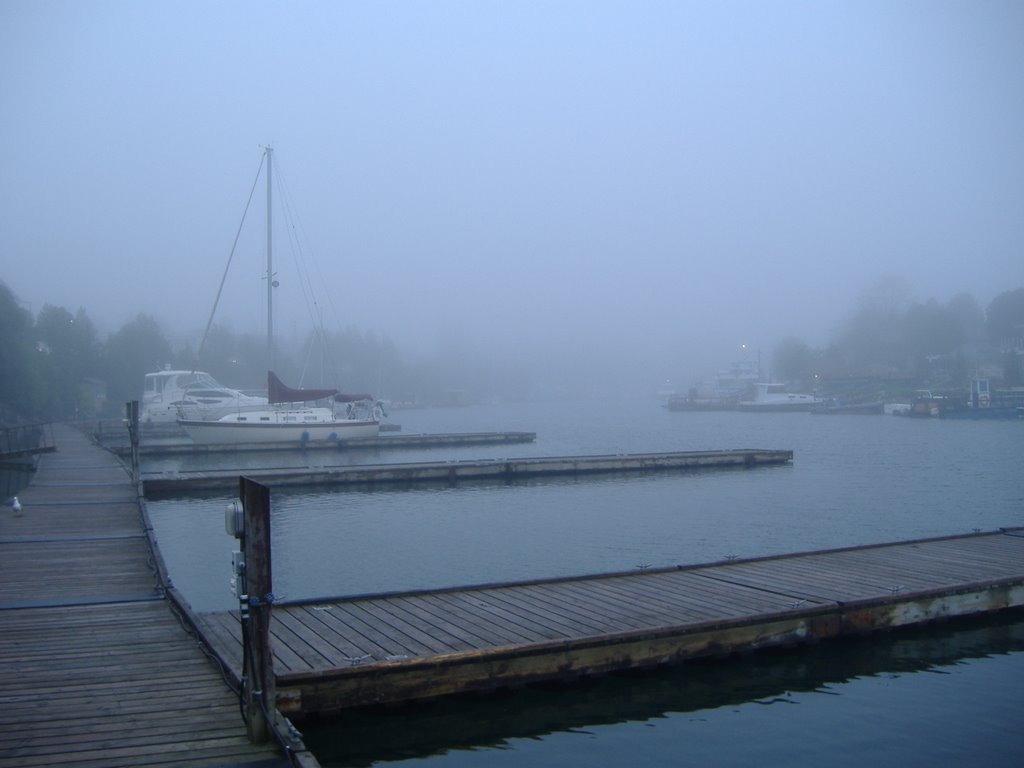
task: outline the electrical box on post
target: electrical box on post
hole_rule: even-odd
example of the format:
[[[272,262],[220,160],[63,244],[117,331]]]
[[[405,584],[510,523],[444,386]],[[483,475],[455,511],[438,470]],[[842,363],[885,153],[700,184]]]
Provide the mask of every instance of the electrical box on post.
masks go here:
[[[227,506],[225,510],[225,529],[227,534],[235,538],[240,539],[244,536],[244,511],[240,501],[232,501]]]

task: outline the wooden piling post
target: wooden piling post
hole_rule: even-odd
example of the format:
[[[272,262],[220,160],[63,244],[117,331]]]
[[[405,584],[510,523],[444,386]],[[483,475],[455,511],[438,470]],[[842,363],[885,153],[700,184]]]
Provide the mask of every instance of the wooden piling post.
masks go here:
[[[126,413],[126,419],[129,435],[131,454],[131,462],[132,482],[138,489],[140,482],[140,460],[139,437],[139,401],[133,400],[126,403],[125,409]]]
[[[241,540],[244,563],[244,589],[241,608],[243,617],[242,631],[246,663],[243,691],[250,739],[255,742],[266,741],[270,735],[268,718],[272,718],[276,709],[275,683],[270,642],[270,625],[273,600],[270,543],[270,497],[268,488],[245,477],[240,477],[239,493],[244,512],[244,531]]]

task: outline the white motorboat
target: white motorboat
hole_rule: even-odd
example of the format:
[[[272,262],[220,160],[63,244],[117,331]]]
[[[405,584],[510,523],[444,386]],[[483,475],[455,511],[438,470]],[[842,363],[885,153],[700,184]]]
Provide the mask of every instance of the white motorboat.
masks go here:
[[[178,423],[195,443],[207,445],[227,445],[261,443],[285,443],[336,442],[354,438],[375,437],[379,435],[379,426],[382,412],[378,403],[369,395],[344,395],[332,389],[293,389],[285,386],[273,372],[268,372],[268,400],[263,409],[232,413],[213,421],[180,419]],[[330,401],[330,406],[308,405],[317,401]]]
[[[822,399],[812,394],[795,393],[787,392],[784,384],[768,383],[757,383],[754,400],[740,401],[739,410],[768,412],[777,411],[810,411],[812,407],[822,403]]]
[[[200,421],[215,420],[230,415],[268,408],[268,400],[264,397],[249,395],[222,385],[206,372],[169,369],[146,374],[140,419],[143,424],[172,424],[180,419]]]

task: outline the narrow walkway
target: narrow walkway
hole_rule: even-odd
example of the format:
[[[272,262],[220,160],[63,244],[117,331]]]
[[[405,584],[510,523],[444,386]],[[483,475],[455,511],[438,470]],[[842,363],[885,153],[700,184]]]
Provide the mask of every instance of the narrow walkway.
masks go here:
[[[236,695],[183,627],[160,590],[131,478],[117,459],[70,426],[54,426],[57,452],[42,456],[33,482],[19,494],[22,512],[0,507],[0,768],[36,766],[225,766],[270,768],[289,764],[273,744],[255,746],[248,742]]]

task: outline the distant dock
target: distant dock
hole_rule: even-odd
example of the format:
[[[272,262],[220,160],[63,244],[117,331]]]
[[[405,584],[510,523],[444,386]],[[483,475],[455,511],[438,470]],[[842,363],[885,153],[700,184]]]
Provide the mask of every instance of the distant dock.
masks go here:
[[[502,480],[509,481],[547,476],[573,476],[679,470],[745,468],[789,464],[794,459],[792,450],[736,449],[720,451],[699,451],[654,453],[449,461],[253,470],[242,473],[237,470],[178,471],[173,473],[144,475],[142,479],[146,494],[232,489],[237,487],[239,474],[243,474],[266,485],[277,487],[304,485],[386,485],[432,482],[450,483],[473,480]]]
[[[143,432],[139,448],[140,455],[154,457],[233,453],[278,452],[282,451],[337,452],[389,449],[410,449],[444,447],[458,447],[530,443],[536,441],[536,433],[523,431],[500,431],[496,432],[462,433],[384,434],[376,437],[354,438],[336,441],[298,442],[264,442],[223,445],[194,444],[185,434],[163,433],[160,437]],[[108,449],[124,457],[129,456],[131,452],[127,430],[111,431],[97,434],[97,439]]]

